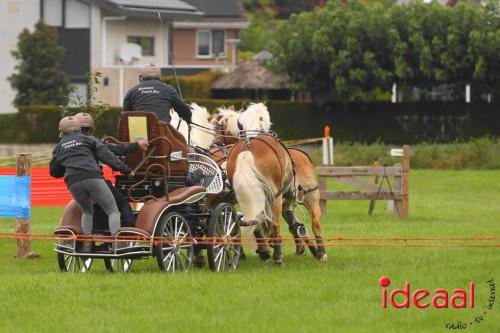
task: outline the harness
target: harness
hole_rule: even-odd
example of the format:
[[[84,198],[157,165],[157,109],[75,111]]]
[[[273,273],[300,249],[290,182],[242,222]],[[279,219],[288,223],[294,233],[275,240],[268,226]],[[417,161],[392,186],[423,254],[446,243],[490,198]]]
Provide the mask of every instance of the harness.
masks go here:
[[[284,194],[290,194],[293,198],[295,195],[295,191],[296,175],[295,166],[294,162],[286,148],[282,142],[273,134],[265,133],[260,134],[271,137],[272,137],[283,147],[291,163],[292,167],[292,175],[291,179],[284,181],[278,192],[274,193],[273,198],[273,202],[281,195],[285,192],[285,190],[289,187],[292,182],[293,184],[293,191]],[[281,159],[279,158],[279,154],[274,147],[265,140],[258,137],[246,137],[244,141],[243,141],[246,145],[248,151],[251,151],[251,140],[257,140],[262,142],[272,150],[277,159],[280,166],[281,175],[281,179],[285,178],[284,177],[285,167],[282,163]]]

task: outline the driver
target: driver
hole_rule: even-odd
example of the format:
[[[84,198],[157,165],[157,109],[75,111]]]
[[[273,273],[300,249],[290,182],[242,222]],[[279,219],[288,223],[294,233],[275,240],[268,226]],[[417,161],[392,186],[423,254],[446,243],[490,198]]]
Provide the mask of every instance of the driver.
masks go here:
[[[140,71],[139,78],[140,83],[128,91],[123,102],[123,112],[128,111],[135,111],[154,112],[157,116],[159,120],[170,123],[171,119],[169,112],[172,107],[184,121],[190,124],[192,115],[191,110],[181,99],[177,91],[172,86],[160,81],[161,70],[152,63],[143,66]]]

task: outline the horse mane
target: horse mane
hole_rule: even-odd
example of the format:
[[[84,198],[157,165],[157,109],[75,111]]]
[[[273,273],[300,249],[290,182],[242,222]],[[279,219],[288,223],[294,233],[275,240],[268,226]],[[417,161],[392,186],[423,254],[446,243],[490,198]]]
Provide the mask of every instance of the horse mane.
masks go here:
[[[191,127],[191,140],[190,144],[193,145],[198,146],[202,148],[207,149],[211,146],[214,140],[214,135],[209,131],[205,129],[200,129],[195,126]],[[200,125],[206,128],[214,129],[214,125],[209,121],[210,115],[206,108],[195,103],[189,105],[192,111],[192,122],[198,125]]]
[[[266,105],[262,103],[251,103],[246,110],[242,113],[238,119],[244,130],[253,130],[267,132],[270,130],[272,124],[270,120],[270,115],[268,109]]]
[[[237,134],[239,130],[238,125],[238,119],[240,115],[233,106],[228,108],[223,106],[218,108],[217,109],[217,114],[218,116],[214,119],[216,123],[223,126],[227,131],[233,135]]]

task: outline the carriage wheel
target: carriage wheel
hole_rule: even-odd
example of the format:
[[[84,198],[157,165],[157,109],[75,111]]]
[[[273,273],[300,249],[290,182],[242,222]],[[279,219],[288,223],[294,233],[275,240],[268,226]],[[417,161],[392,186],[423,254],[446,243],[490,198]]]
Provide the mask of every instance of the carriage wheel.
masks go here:
[[[214,271],[234,270],[238,267],[241,250],[241,243],[240,222],[237,213],[232,205],[227,203],[219,203],[216,207],[210,217],[209,225],[207,235],[215,243],[207,245],[207,253],[210,269]]]
[[[191,267],[193,262],[194,246],[189,226],[187,220],[180,214],[176,212],[170,212],[163,217],[155,231],[155,237],[162,237],[155,246],[153,250],[158,262],[160,270],[169,272],[182,271],[188,271]]]
[[[59,267],[62,272],[70,272],[74,273],[76,272],[87,273],[90,268],[92,264],[93,260],[92,258],[87,258],[75,256],[70,255],[61,253],[57,253]]]
[[[131,259],[122,259],[124,258],[112,259],[106,258],[105,257],[104,262],[106,269],[110,272],[128,272],[133,264],[133,260]]]

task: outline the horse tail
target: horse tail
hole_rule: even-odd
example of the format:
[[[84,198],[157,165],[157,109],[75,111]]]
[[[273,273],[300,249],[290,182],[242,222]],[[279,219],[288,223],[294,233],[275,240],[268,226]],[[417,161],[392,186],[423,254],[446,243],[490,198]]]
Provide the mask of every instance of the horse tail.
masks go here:
[[[272,205],[274,198],[272,187],[256,166],[254,157],[250,151],[243,151],[237,156],[235,171],[233,178],[233,185],[237,201],[243,214],[247,220],[256,220],[264,223],[272,220],[273,211],[272,210]]]

